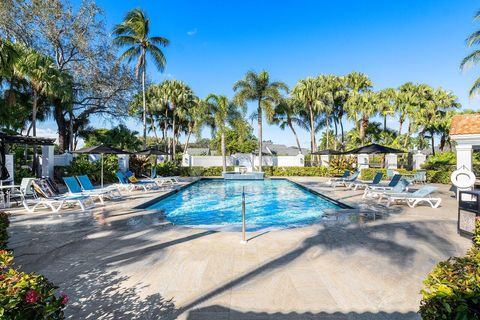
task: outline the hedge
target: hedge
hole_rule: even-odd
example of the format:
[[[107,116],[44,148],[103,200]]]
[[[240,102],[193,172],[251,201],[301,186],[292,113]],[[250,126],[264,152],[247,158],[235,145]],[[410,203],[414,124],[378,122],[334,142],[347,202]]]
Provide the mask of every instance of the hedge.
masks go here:
[[[5,212],[0,212],[0,250],[6,249],[7,248],[8,238],[9,238],[8,234],[7,229],[9,226],[9,217],[7,213]]]
[[[324,167],[263,167],[263,171],[264,171],[266,176],[317,176],[322,177],[329,176],[330,172],[328,168]]]
[[[424,281],[424,289],[421,290],[422,298],[419,312],[424,320],[451,319],[457,319],[480,320],[480,242],[478,236],[480,233],[480,220],[477,220],[477,236],[473,237],[474,244],[464,257],[452,257],[445,261],[438,263]]]
[[[451,184],[450,179],[451,171],[443,171],[427,170],[426,173],[427,178],[427,182],[434,183],[447,184]],[[361,172],[360,179],[365,180],[373,180],[374,175],[378,172],[384,173],[382,180],[386,180],[390,179],[386,176],[387,169],[379,169],[369,168],[367,169],[362,169]],[[403,169],[394,169],[401,174],[413,174],[417,171],[410,171]]]

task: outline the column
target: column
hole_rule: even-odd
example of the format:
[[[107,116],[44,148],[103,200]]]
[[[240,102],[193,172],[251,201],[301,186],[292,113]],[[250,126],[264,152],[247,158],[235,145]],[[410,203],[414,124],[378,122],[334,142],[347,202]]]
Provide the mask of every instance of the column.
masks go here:
[[[357,157],[357,168],[358,170],[367,169],[369,168],[369,155],[367,154],[358,154]]]
[[[329,157],[331,156],[327,155],[321,155],[320,158],[321,166],[323,167],[327,167],[328,169],[329,165]]]
[[[420,152],[413,154],[412,158],[413,162],[413,169],[416,170],[422,169],[422,167],[421,167],[426,161],[426,155]]]
[[[468,144],[458,144],[456,147],[457,165],[457,169],[461,169],[459,168],[465,167],[469,170],[472,171],[472,145]]]
[[[303,154],[299,152],[298,156],[297,154],[298,166],[304,167],[305,163],[304,160],[304,156]]]
[[[45,177],[50,177],[52,180],[54,176],[54,167],[55,163],[54,158],[54,146],[48,145],[44,146],[42,146],[41,167],[42,176]]]
[[[385,168],[388,169],[397,169],[397,154],[393,154],[391,153],[385,155]]]
[[[182,166],[185,167],[190,167],[191,165],[191,156],[187,153],[189,152],[185,152],[182,157]]]

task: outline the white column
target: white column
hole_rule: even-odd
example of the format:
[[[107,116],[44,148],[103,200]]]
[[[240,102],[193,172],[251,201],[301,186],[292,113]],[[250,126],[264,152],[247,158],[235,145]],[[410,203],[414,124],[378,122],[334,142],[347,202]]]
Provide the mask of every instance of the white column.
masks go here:
[[[415,154],[414,153],[412,157],[413,163],[413,168],[414,170],[418,170],[422,168],[421,167],[426,161],[426,155],[422,153],[419,150],[419,152]]]
[[[298,166],[304,167],[305,163],[304,160],[304,156],[303,154],[299,152],[299,154],[297,156]]]
[[[357,157],[357,166],[358,170],[365,169],[369,168],[369,155],[367,154],[358,154]]]
[[[14,166],[14,155],[12,154],[7,154],[5,157],[5,167],[6,167],[10,177],[5,181],[12,181],[13,184],[14,178],[14,171],[15,173]]]
[[[45,177],[49,177],[53,179],[54,175],[54,146],[48,145],[44,146],[42,146],[42,167],[41,165],[42,172],[42,176]]]
[[[386,169],[397,169],[397,154],[390,153],[385,155],[385,165]]]
[[[327,167],[328,169],[329,165],[329,160],[330,156],[328,155],[321,155],[320,158],[321,166],[323,167]]]
[[[191,165],[191,156],[187,153],[189,152],[185,152],[182,157],[182,166],[185,167],[190,167]]]
[[[459,169],[465,166],[468,170],[472,171],[472,153],[473,149],[471,144],[458,144],[456,147],[457,165],[457,169]]]

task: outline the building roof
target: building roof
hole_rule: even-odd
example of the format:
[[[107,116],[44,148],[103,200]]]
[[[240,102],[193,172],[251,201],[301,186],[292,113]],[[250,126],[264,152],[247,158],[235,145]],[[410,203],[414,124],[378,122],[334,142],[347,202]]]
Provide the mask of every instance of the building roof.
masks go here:
[[[37,145],[54,145],[55,139],[51,138],[34,137],[26,136],[14,135],[10,135],[0,131],[0,138],[1,142],[3,142],[7,144],[11,144],[18,143],[16,144]]]
[[[264,142],[263,147],[263,153],[268,154],[280,156],[294,156],[298,155],[299,151],[297,147],[287,147],[286,145],[280,144],[275,144],[268,142]],[[306,149],[302,149],[302,154],[306,154],[310,151]]]
[[[452,119],[450,130],[450,135],[455,135],[476,134],[480,134],[480,113],[475,113],[472,114],[455,115]]]

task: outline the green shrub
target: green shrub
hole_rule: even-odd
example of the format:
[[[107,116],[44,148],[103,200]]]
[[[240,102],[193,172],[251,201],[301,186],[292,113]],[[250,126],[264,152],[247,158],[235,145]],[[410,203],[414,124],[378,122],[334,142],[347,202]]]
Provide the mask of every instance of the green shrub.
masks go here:
[[[428,156],[426,162],[422,166],[422,168],[427,170],[446,171],[451,171],[456,165],[456,154],[452,150],[448,152],[438,153],[434,156],[432,155]]]
[[[68,302],[68,296],[62,293],[59,297],[55,295],[56,287],[43,276],[35,273],[29,273],[21,272],[11,267],[13,257],[11,253],[5,250],[0,250],[0,319],[64,319],[64,314],[63,310]]]
[[[24,178],[34,177],[35,176],[31,170],[30,169],[30,168],[17,167],[16,169],[15,167],[15,173],[14,175],[15,183],[20,184],[21,180]]]
[[[329,176],[330,172],[328,168],[324,167],[263,167],[264,173],[265,171],[266,176],[317,176],[322,177]]]
[[[373,180],[374,177],[377,172],[381,172],[384,173],[382,180],[387,180],[391,179],[387,176],[387,169],[379,168],[369,168],[367,169],[361,169],[360,179],[363,180]],[[416,172],[414,171],[410,171],[403,169],[395,169],[393,170],[401,174],[413,174]]]
[[[82,155],[78,157],[73,160],[70,166],[64,168],[63,174],[66,176],[88,175],[92,182],[97,183],[101,182],[101,161],[90,162],[87,157]],[[118,171],[118,157],[115,155],[104,155],[104,182],[116,182],[117,180],[115,173]]]
[[[445,184],[451,184],[451,180],[450,177],[452,172],[451,170],[439,171],[431,170],[427,170],[427,182]]]
[[[7,227],[8,229],[10,223],[8,214],[5,212],[0,212],[0,250],[6,249],[7,247],[8,240],[9,236],[8,237]]]

